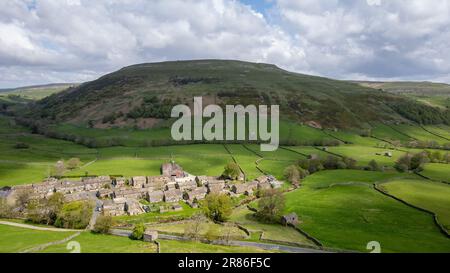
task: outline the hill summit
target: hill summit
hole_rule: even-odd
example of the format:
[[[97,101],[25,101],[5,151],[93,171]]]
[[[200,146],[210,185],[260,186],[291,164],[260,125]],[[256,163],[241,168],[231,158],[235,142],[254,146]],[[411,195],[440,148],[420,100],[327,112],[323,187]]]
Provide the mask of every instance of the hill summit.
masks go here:
[[[290,72],[279,68],[275,65],[226,60],[196,60],[140,64],[129,66],[95,80],[50,96],[31,105],[27,115],[47,120],[52,123],[68,123],[80,125],[88,125],[99,128],[136,126],[142,128],[147,128],[169,118],[172,106],[180,103],[191,104],[194,96],[202,96],[205,104],[280,105],[280,114],[282,118],[312,124],[317,127],[336,128],[362,127],[373,121],[392,122],[449,123],[449,112],[419,103],[401,95],[394,94],[348,82]],[[427,119],[421,119],[419,113],[427,113]]]

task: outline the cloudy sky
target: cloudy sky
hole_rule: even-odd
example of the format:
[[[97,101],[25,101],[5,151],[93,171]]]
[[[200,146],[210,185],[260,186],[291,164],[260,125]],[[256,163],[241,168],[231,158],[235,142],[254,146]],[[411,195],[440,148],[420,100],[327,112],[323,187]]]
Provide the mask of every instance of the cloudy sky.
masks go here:
[[[216,58],[272,63],[288,70],[343,79],[398,80],[430,80],[450,83],[450,0],[239,0],[204,0],[1,0],[0,19],[0,88],[56,82],[80,82],[94,79],[101,75],[135,63],[174,60]]]

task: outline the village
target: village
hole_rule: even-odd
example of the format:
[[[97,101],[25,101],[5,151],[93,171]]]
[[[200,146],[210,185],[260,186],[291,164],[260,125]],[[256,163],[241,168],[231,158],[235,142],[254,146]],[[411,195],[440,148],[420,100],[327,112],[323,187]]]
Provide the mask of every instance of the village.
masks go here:
[[[239,176],[238,181],[232,181],[222,177],[204,176],[195,176],[184,171],[181,166],[172,161],[168,163],[164,163],[161,167],[161,176],[135,176],[130,178],[105,176],[91,177],[83,177],[78,181],[67,179],[50,178],[41,183],[12,186],[10,194],[29,190],[31,199],[45,199],[50,197],[53,193],[58,192],[64,194],[66,202],[96,200],[96,211],[108,216],[137,215],[149,212],[156,212],[179,211],[183,209],[180,205],[181,200],[193,208],[197,208],[201,200],[211,193],[226,194],[230,196],[254,195],[257,190],[262,190],[281,187],[282,183],[270,175],[263,175],[252,181],[246,183],[243,175]]]

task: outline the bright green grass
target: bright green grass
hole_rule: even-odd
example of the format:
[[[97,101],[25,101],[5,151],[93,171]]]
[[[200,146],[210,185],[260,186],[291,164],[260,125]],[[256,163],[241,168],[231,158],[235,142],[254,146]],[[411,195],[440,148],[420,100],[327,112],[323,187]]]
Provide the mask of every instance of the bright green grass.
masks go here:
[[[362,183],[341,184],[326,188],[318,189],[312,188],[322,183],[324,174],[320,173],[309,177],[303,181],[304,187],[286,194],[287,202],[287,212],[296,212],[303,222],[301,227],[328,247],[365,251],[367,243],[371,241],[379,241],[383,252],[450,252],[450,245],[448,239],[443,236],[435,225],[430,215],[411,208],[401,203],[383,195],[373,189],[371,185]],[[370,172],[360,175],[359,179],[355,179],[355,174],[346,173],[352,178],[346,179],[344,173],[324,173],[328,177],[327,184],[340,183],[358,180],[362,182],[374,182],[388,178],[389,174]]]
[[[264,160],[259,161],[259,168],[263,170],[265,172],[275,177],[280,180],[284,180],[284,171],[287,167],[292,165],[296,165],[296,161],[280,161],[268,160],[262,159]]]
[[[289,243],[295,243],[305,245],[312,245],[312,243],[304,236],[300,233],[294,229],[290,227],[286,227],[279,224],[267,224],[258,222],[253,216],[251,211],[247,209],[249,208],[245,207],[240,207],[234,210],[230,218],[230,221],[237,223],[243,226],[247,229],[252,233],[257,234],[263,234],[262,238],[268,240],[272,240]]]
[[[259,157],[253,153],[244,148],[243,145],[235,144],[229,144],[231,145],[226,145],[237,161],[239,165],[243,170],[246,176],[247,181],[248,180],[252,180],[264,174],[260,172],[256,167],[255,161],[259,159],[261,157]]]
[[[308,146],[293,146],[295,147],[289,146],[291,147],[285,147],[288,148],[288,149],[296,151],[302,154],[307,156],[310,155],[317,155],[322,158],[325,158],[330,155],[330,154],[314,147]]]
[[[180,220],[190,218],[194,214],[200,210],[198,209],[194,209],[189,206],[183,202],[178,203],[183,207],[183,211],[171,211],[163,213],[153,212],[132,216],[118,216],[113,218],[119,223],[133,224],[140,223],[151,223],[164,222],[168,220],[174,220],[172,219]]]
[[[426,129],[431,132],[443,137],[447,139],[447,142],[450,142],[450,126],[440,125],[438,126],[425,126]]]
[[[406,125],[394,125],[393,127],[405,134],[406,134],[416,139],[424,141],[435,141],[441,144],[445,143],[450,141],[432,134],[426,131],[422,128],[418,126]]]
[[[378,138],[380,138],[386,140],[399,140],[403,142],[407,142],[412,140],[411,138],[397,131],[386,125],[382,124],[376,124],[376,125],[372,130],[372,135]]]
[[[333,131],[326,131],[330,134],[344,141],[349,142],[356,145],[369,146],[376,146],[380,141],[376,139],[368,137],[363,137],[354,132],[340,131],[335,132]]]
[[[216,245],[206,244],[198,242],[176,241],[162,240],[158,240],[160,244],[161,253],[261,253],[270,252],[261,249],[249,247],[227,246]]]
[[[393,166],[396,160],[400,157],[405,154],[404,152],[393,150],[378,148],[363,146],[359,146],[347,145],[345,146],[329,147],[329,151],[340,155],[352,158],[358,161],[358,165],[363,166],[367,166],[371,160],[376,160],[379,165],[389,166]],[[393,157],[384,156],[384,152],[391,152]],[[382,154],[377,156],[377,153]]]
[[[65,124],[63,125],[53,126],[52,129],[57,132],[72,135],[85,137],[94,138],[99,141],[99,143],[115,138],[121,140],[123,145],[128,146],[144,146],[148,143],[153,140],[163,140],[170,139],[170,128],[155,128],[142,130],[138,130],[122,128],[103,129],[87,128],[82,126],[78,126]]]
[[[152,243],[134,240],[124,237],[114,236],[110,235],[94,234],[90,232],[84,232],[72,240],[78,242],[79,242],[81,249],[81,253],[156,253],[156,245]],[[70,253],[70,250],[67,250],[67,243],[51,246],[43,250],[42,252],[49,253]]]
[[[0,225],[0,253],[6,253],[19,252],[28,249],[47,243],[61,240],[74,234],[73,232],[59,232],[45,231],[35,230],[24,228],[15,227],[4,225]]]
[[[66,175],[73,176],[83,176],[86,172],[90,175],[113,175],[120,176],[120,175],[128,177],[135,176],[155,176],[160,174],[160,169],[161,165],[165,161],[157,160],[153,160],[130,158],[126,158],[105,159],[97,161],[89,166],[66,173]]]
[[[294,161],[305,158],[303,156],[297,153],[287,150],[279,148],[277,150],[269,152],[260,151],[260,146],[258,145],[245,145],[245,146],[256,154],[263,157],[263,158],[271,160]]]
[[[423,175],[435,180],[450,182],[450,164],[448,164],[430,163],[425,165],[424,170],[420,173],[423,174]]]
[[[208,232],[212,232],[213,235],[219,237],[224,236],[228,234],[234,239],[240,239],[238,240],[246,239],[246,233],[238,228],[233,226],[228,229],[222,225],[216,224],[212,222],[206,221],[200,227],[198,235],[205,236]],[[150,225],[146,227],[152,230],[156,230],[163,233],[165,232],[183,236],[185,233],[186,228],[190,226],[189,220],[184,222],[173,223]]]
[[[47,177],[50,168],[50,164],[36,163],[16,163],[0,162],[0,187],[7,186],[11,186],[21,184],[33,183],[37,183],[42,181]]]
[[[359,184],[372,184],[377,181],[385,181],[396,178],[403,177],[417,177],[412,174],[402,174],[395,172],[377,172],[373,171],[351,170],[326,170],[309,176],[303,180],[303,187],[310,189],[320,189],[329,187],[333,185],[340,184],[354,183]]]
[[[439,222],[448,230],[450,230],[450,186],[442,183],[438,183],[426,182],[422,180],[396,180],[380,185],[391,194],[409,203],[433,212],[437,215]]]

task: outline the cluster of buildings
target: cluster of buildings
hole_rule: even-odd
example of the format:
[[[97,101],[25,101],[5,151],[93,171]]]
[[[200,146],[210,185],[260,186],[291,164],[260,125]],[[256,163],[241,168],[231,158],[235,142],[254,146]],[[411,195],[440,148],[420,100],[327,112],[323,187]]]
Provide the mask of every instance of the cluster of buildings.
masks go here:
[[[182,209],[178,202],[183,201],[192,207],[197,207],[199,201],[205,198],[208,193],[220,193],[232,195],[252,195],[256,190],[281,187],[281,183],[271,176],[262,176],[254,181],[245,183],[233,183],[219,177],[205,176],[194,176],[186,172],[175,162],[162,164],[160,176],[136,176],[129,179],[104,176],[83,178],[79,181],[52,178],[38,184],[22,185],[13,187],[12,192],[24,190],[28,190],[33,198],[46,198],[56,192],[64,194],[66,201],[95,200],[102,205],[96,209],[103,211],[105,215],[115,216],[126,215],[135,215],[151,211],[151,207],[159,205],[159,212]],[[141,204],[140,200],[147,200],[147,205]]]

